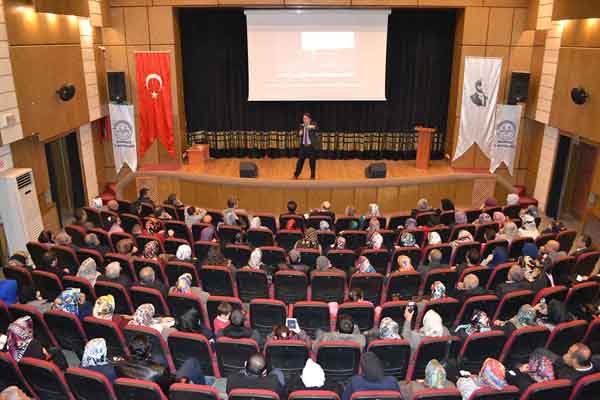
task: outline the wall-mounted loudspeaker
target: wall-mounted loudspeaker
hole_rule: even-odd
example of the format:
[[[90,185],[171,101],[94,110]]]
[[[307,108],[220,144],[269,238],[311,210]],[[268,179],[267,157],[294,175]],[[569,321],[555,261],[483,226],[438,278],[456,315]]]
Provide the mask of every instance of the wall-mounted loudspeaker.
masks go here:
[[[56,92],[60,99],[65,102],[69,101],[75,96],[76,90],[75,85],[66,84],[62,86],[56,91]]]
[[[526,101],[528,97],[528,93],[530,74],[526,72],[512,72],[511,77],[508,98],[507,103],[512,105],[516,105],[518,103]]]
[[[365,170],[365,175],[368,179],[385,178],[386,176],[387,169],[386,168],[386,164],[384,163],[371,163]]]
[[[257,178],[258,174],[258,168],[256,164],[252,162],[241,162],[240,165],[240,177],[243,178]]]
[[[121,71],[116,72],[108,72],[107,75],[109,95],[110,102],[123,103],[127,101],[127,95],[125,79],[125,73]]]
[[[589,97],[589,95],[584,88],[579,87],[577,88],[573,88],[571,91],[571,98],[573,102],[577,105],[582,105],[586,103]]]

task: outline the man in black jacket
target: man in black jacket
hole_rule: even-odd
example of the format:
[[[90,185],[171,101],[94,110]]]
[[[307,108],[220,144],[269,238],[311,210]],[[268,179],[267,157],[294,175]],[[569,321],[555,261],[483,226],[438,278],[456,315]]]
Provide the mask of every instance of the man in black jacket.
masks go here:
[[[285,399],[286,396],[284,376],[280,369],[274,369],[269,373],[267,373],[266,362],[265,357],[260,353],[253,353],[247,360],[244,369],[227,377],[227,391],[228,395],[233,389],[254,389],[269,390],[279,394],[280,399]]]
[[[299,131],[300,141],[299,158],[297,162],[294,174],[294,178],[297,179],[301,173],[306,158],[309,158],[309,162],[311,171],[311,179],[315,179],[316,173],[316,161],[319,149],[320,149],[320,139],[316,122],[313,121],[311,115],[308,113],[304,113],[302,117],[303,122]]]
[[[489,291],[479,285],[479,278],[474,274],[468,274],[464,277],[463,282],[459,282],[457,285],[456,298],[461,303],[463,303],[470,298],[474,296],[479,296],[492,294]]]
[[[259,332],[253,329],[249,328],[244,325],[245,319],[243,312],[240,310],[233,310],[230,316],[230,324],[226,327],[220,330],[217,334],[218,337],[228,337],[236,339],[254,339],[260,347],[262,345],[262,338]]]
[[[508,278],[506,282],[498,285],[496,289],[496,294],[499,299],[502,299],[503,296],[511,292],[523,290],[531,290],[531,284],[525,280],[523,269],[517,264],[511,267],[508,272]]]

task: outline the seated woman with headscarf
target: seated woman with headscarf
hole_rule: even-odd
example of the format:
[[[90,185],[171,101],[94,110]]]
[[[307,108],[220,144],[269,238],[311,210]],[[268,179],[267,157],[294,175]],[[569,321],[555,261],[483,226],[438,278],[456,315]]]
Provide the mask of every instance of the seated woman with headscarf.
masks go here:
[[[397,263],[398,267],[396,271],[391,271],[394,272],[412,272],[416,270],[412,264],[411,258],[405,255],[401,255],[397,257]]]
[[[446,371],[443,365],[436,359],[432,359],[428,363],[425,369],[425,378],[423,381],[419,380],[411,381],[404,381],[400,382],[400,392],[401,390],[403,400],[412,400],[417,392],[429,390],[454,389],[455,385],[446,378]]]
[[[520,236],[519,230],[516,224],[511,221],[507,221],[503,226],[496,235],[496,240],[507,240],[509,244],[515,239],[519,238]]]
[[[170,330],[169,333],[173,332],[175,330],[179,332],[188,333],[194,333],[201,334],[208,339],[214,338],[214,334],[213,331],[205,326],[201,318],[200,312],[195,308],[191,308],[186,311],[182,314],[175,317],[175,321],[174,330]]]
[[[117,253],[121,255],[125,256],[129,258],[133,257],[137,252],[138,250],[135,244],[132,239],[127,238],[125,238],[118,241],[115,247]]]
[[[92,314],[92,307],[90,303],[86,301],[86,297],[85,294],[81,293],[79,289],[69,288],[61,292],[54,301],[52,307],[53,309],[68,312],[76,315],[81,320]]]
[[[440,235],[438,232],[434,231],[431,232],[430,231],[427,237],[427,242],[428,246],[442,244],[442,240]]]
[[[507,337],[511,335],[514,330],[530,326],[534,326],[537,325],[536,319],[537,315],[536,310],[529,304],[525,304],[520,307],[518,312],[515,316],[510,319],[506,321],[496,320],[494,323],[495,326],[501,328],[505,333]]]
[[[296,391],[315,390],[328,390],[341,395],[343,388],[339,383],[329,382],[326,379],[325,373],[321,366],[314,361],[309,357],[300,375],[295,374],[286,385],[289,393]]]
[[[268,334],[266,338],[267,342],[271,341],[286,340],[297,340],[305,342],[308,348],[311,348],[311,342],[310,338],[306,333],[306,332],[299,327],[295,330],[291,330],[285,325],[274,325],[272,331],[272,332]]]
[[[356,261],[353,270],[353,274],[356,273],[375,273],[376,271],[374,267],[371,264],[368,258],[364,256],[360,256]]]
[[[345,238],[341,236],[337,236],[334,242],[331,247],[332,249],[337,250],[342,250],[346,249],[346,240]]]
[[[476,225],[484,224],[492,222],[492,220],[491,216],[487,213],[481,213],[477,219],[472,223]]]
[[[429,204],[427,199],[426,198],[422,198],[418,200],[415,210],[414,208],[413,211],[414,212],[418,213],[416,214],[433,211],[433,209]]]
[[[383,340],[398,339],[402,339],[399,332],[400,327],[398,323],[389,317],[384,317],[381,321],[379,327],[375,327],[365,333],[368,342],[375,340]]]
[[[499,211],[495,211],[492,216],[493,222],[497,223],[498,224],[501,229],[506,221],[507,223],[507,219],[506,217],[503,213]]]
[[[167,339],[168,335],[174,330],[173,325],[175,321],[171,318],[155,318],[155,307],[150,303],[146,303],[140,305],[135,311],[132,319],[128,322],[127,326],[142,326],[152,328],[160,332],[163,338]]]
[[[391,376],[385,376],[384,368],[382,363],[375,353],[371,352],[367,352],[362,355],[360,362],[360,367],[361,375],[356,375],[351,378],[342,395],[341,400],[350,400],[354,392],[370,390],[375,390],[379,391],[384,390],[399,391],[400,389],[395,378]]]
[[[159,260],[161,249],[159,241],[155,240],[152,240],[145,243],[142,253],[142,257],[146,259],[155,260]]]
[[[368,244],[369,248],[374,249],[381,249],[383,245],[384,239],[382,235],[378,232],[374,232],[371,236],[368,242]]]
[[[419,246],[413,233],[405,231],[401,233],[399,241],[401,247],[412,247],[419,248]]]
[[[537,227],[534,217],[529,214],[522,215],[522,225],[519,229],[519,235],[522,237],[529,237],[535,240],[540,234]]]
[[[508,383],[517,386],[523,393],[531,385],[537,383],[550,381],[556,379],[552,360],[546,356],[544,352],[536,349],[531,355],[527,364],[521,365],[513,371],[515,375],[509,374],[507,378]]]
[[[189,273],[184,273],[178,277],[175,285],[169,289],[169,294],[186,294],[195,296],[199,298],[204,307],[206,307],[207,300],[209,296],[209,293],[202,290],[200,287],[192,286],[193,280],[193,276]]]
[[[307,228],[305,231],[304,238],[297,241],[294,245],[294,249],[317,249],[321,254],[321,247],[318,241],[317,229],[311,228]]]
[[[144,228],[143,234],[146,235],[151,236],[160,241],[164,245],[165,236],[165,232],[163,229],[163,224],[159,219],[150,217],[145,223]]]
[[[326,232],[330,231],[330,223],[325,220],[321,220],[319,223],[319,227],[318,232]]]
[[[456,385],[462,396],[462,400],[468,400],[475,391],[482,388],[487,388],[500,391],[507,386],[505,368],[503,364],[492,358],[486,358],[478,375],[472,375],[468,377],[462,377],[458,379]]]
[[[404,316],[405,319],[402,331],[402,336],[409,341],[411,348],[411,352],[414,353],[423,339],[427,337],[436,337],[449,336],[449,331],[443,324],[441,316],[438,313],[431,309],[424,315],[421,328],[417,330],[411,330],[412,319],[416,310],[412,310],[408,307],[405,307]]]
[[[475,309],[471,318],[470,323],[459,325],[453,330],[463,341],[473,334],[478,333],[491,331],[490,321],[488,316],[486,312],[481,310]]]
[[[472,242],[474,241],[473,235],[467,230],[463,229],[458,232],[457,238],[449,244],[454,248],[458,247],[460,244]]]
[[[568,310],[566,305],[558,300],[554,299],[547,303],[546,300],[540,302],[534,306],[538,316],[537,324],[545,327],[552,331],[558,324],[571,321],[575,318]]]
[[[81,263],[77,272],[77,276],[85,279],[89,282],[93,288],[97,279],[101,274],[97,270],[97,266],[95,261],[91,258],[87,258]]]
[[[95,303],[92,311],[92,315],[94,318],[112,321],[120,327],[124,327],[128,321],[117,314],[115,314],[115,301],[113,295],[107,295],[98,297]]]
[[[379,219],[377,218],[381,216],[381,213],[378,204],[372,203],[371,202],[368,206],[368,210],[366,214],[361,217],[360,216],[359,222],[360,226],[364,229],[367,222],[370,224],[373,219]]]
[[[506,198],[506,205],[508,206],[519,205],[520,203],[520,198],[518,194],[514,193],[509,193]]]
[[[107,346],[104,338],[94,338],[87,342],[85,346],[83,355],[81,361],[81,368],[97,372],[103,375],[112,383],[118,378],[114,366],[109,361],[107,357]]]
[[[480,262],[482,266],[486,266],[491,269],[495,268],[499,265],[508,261],[508,252],[506,248],[501,246],[496,247],[490,255]]]

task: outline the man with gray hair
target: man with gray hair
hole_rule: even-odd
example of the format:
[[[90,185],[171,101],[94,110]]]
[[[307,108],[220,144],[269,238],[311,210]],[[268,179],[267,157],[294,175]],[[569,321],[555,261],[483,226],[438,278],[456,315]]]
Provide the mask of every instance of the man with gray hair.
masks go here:
[[[149,266],[146,266],[141,269],[139,273],[140,286],[158,290],[160,291],[166,301],[168,295],[168,291],[166,287],[163,283],[156,279],[155,272],[153,268]]]
[[[96,250],[97,251],[104,256],[106,253],[110,252],[110,248],[108,246],[102,245],[98,237],[95,233],[89,233],[85,235],[84,240],[85,248],[92,250]]]
[[[125,274],[121,274],[121,267],[118,261],[113,261],[106,266],[104,274],[98,277],[96,281],[101,281],[117,283],[123,285],[126,289],[132,284],[130,277]]]
[[[463,282],[459,282],[457,285],[457,293],[455,297],[459,300],[460,303],[463,303],[471,297],[491,294],[491,292],[480,286],[479,278],[474,274],[468,274],[464,277]]]
[[[1,391],[0,394],[0,400],[30,400],[30,396],[29,398],[19,387],[15,386],[10,386]]]
[[[306,273],[310,270],[309,266],[302,263],[300,254],[297,250],[293,249],[288,253],[289,263],[290,270],[291,269],[297,271]]]

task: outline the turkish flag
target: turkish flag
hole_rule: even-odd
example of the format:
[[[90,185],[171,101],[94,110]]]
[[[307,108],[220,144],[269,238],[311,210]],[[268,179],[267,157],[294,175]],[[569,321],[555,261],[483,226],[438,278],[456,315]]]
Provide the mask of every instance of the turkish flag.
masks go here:
[[[157,137],[172,157],[176,158],[173,129],[172,100],[170,72],[170,54],[166,52],[137,52],[136,57],[136,74],[138,101],[138,107],[140,118],[140,131],[139,152],[140,158],[154,141]]]

